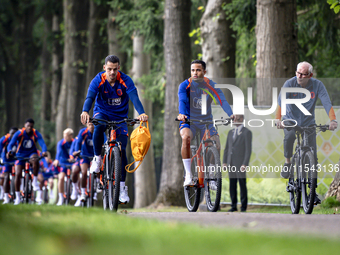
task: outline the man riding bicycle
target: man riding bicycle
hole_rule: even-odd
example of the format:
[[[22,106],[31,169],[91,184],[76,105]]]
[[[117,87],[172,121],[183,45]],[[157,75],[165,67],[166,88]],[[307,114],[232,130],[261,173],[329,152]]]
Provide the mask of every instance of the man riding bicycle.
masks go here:
[[[23,158],[30,157],[33,170],[33,179],[32,183],[33,189],[35,191],[41,190],[40,189],[37,177],[39,170],[39,166],[38,153],[36,145],[36,142],[38,142],[42,150],[41,156],[46,156],[47,147],[42,136],[34,127],[34,119],[26,119],[24,127],[16,132],[10,142],[7,149],[8,149],[7,157],[10,158],[14,156],[15,153],[18,158]],[[22,170],[24,169],[26,160],[18,159],[15,163],[15,169],[16,173],[15,178],[15,190],[16,198],[13,205],[17,205],[21,203],[20,194],[20,186],[22,174]]]
[[[93,146],[93,142],[92,138],[94,130],[94,126],[92,123],[88,123],[86,128],[81,129],[77,137],[75,145],[75,151],[72,156],[79,155],[83,158],[79,161],[82,174],[81,187],[81,194],[80,201],[86,201],[86,187],[87,175],[87,171],[90,165],[90,160],[94,155]],[[73,177],[72,182],[73,189],[71,197],[74,200],[77,195],[77,191],[76,184],[78,180],[79,172],[72,172]]]
[[[104,71],[97,74],[90,84],[81,115],[81,121],[84,125],[89,122],[89,112],[94,101],[95,101],[93,117],[110,121],[119,121],[128,117],[128,109],[129,99],[130,99],[139,115],[137,118],[142,121],[147,121],[149,117],[145,114],[143,106],[140,101],[137,92],[137,90],[131,78],[125,74],[119,71],[120,67],[119,58],[113,55],[108,55],[105,60]],[[126,147],[128,140],[128,133],[127,124],[125,123],[119,125],[117,132],[117,141],[121,142],[122,162],[122,166],[119,201],[123,203],[130,202],[125,184],[126,173],[125,168],[127,164]],[[104,133],[107,126],[102,124],[95,126],[93,136],[94,158],[90,170],[91,173],[98,173],[102,164],[101,152],[104,141]]]
[[[67,173],[67,169],[71,168],[70,167],[70,158],[69,153],[71,145],[73,141],[73,130],[70,128],[68,128],[63,131],[63,139],[60,140],[57,145],[57,151],[56,158],[53,163],[54,167],[58,167],[59,164],[58,185],[58,191],[59,197],[58,201],[57,206],[59,206],[63,205],[64,199],[64,179]]]
[[[7,159],[6,157],[7,151],[7,147],[11,140],[13,136],[18,129],[19,128],[13,127],[12,127],[9,132],[9,133],[4,136],[0,139],[0,145],[1,157],[3,166],[1,172],[2,183],[0,183],[1,191],[3,198],[3,204],[7,204],[10,200],[9,195],[9,188],[10,190],[9,183],[9,175],[12,171],[12,163],[16,160]]]
[[[211,104],[213,100],[217,100],[225,112],[231,117],[233,117],[233,113],[231,108],[224,95],[220,89],[215,89],[215,83],[211,80],[205,77],[206,71],[206,62],[199,60],[194,60],[191,64],[191,77],[180,84],[178,92],[179,104],[179,114],[177,118],[180,122],[179,126],[182,143],[181,153],[185,171],[185,177],[184,186],[192,185],[192,179],[190,161],[191,163],[190,147],[190,143],[197,132],[201,132],[201,139],[205,129],[205,124],[193,123],[189,124],[185,123],[185,119],[193,119],[208,120],[212,121],[213,117],[212,115]],[[220,143],[218,133],[211,123],[209,127],[212,140],[216,141],[217,149],[220,150]],[[201,112],[202,98],[203,94],[210,95],[207,100],[207,114],[203,116]]]
[[[310,126],[315,124],[315,106],[317,100],[319,97],[330,119],[329,130],[335,130],[337,127],[336,117],[327,91],[323,83],[316,79],[312,78],[313,74],[313,66],[309,63],[304,61],[297,64],[296,76],[286,81],[283,87],[304,88],[310,91],[311,95],[311,99],[302,105],[312,114],[310,115],[306,115],[300,111],[300,110],[295,104],[288,104],[287,107],[286,115],[282,116],[282,120],[287,120],[286,124],[288,124],[288,120],[295,120],[298,126]],[[294,142],[296,138],[294,129],[290,130],[284,129],[284,152],[285,162],[281,172],[281,177],[286,179],[290,177],[291,167],[291,158],[293,154],[293,150]],[[278,129],[283,129],[285,124],[281,122],[281,91],[278,98],[278,107],[276,115]],[[308,136],[308,143],[314,148],[314,155],[317,163],[316,133],[315,133]],[[287,93],[286,98],[295,99],[300,99],[306,96],[302,93]]]

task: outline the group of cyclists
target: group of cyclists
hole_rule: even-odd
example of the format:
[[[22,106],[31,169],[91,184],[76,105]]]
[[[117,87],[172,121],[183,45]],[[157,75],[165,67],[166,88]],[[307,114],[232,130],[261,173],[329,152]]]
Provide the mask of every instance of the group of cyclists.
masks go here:
[[[102,147],[105,140],[106,124],[101,124],[94,126],[90,121],[89,113],[94,101],[93,117],[110,121],[119,121],[128,117],[128,104],[130,99],[139,115],[137,118],[141,121],[147,121],[148,117],[138,96],[137,90],[131,78],[120,71],[120,63],[117,56],[110,55],[105,58],[104,71],[98,73],[90,83],[80,118],[82,124],[87,126],[80,130],[76,138],[73,138],[73,130],[69,128],[64,130],[63,139],[58,142],[56,159],[52,161],[42,136],[34,127],[34,121],[30,119],[26,120],[24,127],[20,129],[12,128],[0,141],[1,156],[3,166],[0,183],[1,191],[5,203],[9,202],[9,176],[13,163],[15,167],[15,197],[14,204],[20,204],[20,191],[22,172],[26,162],[24,158],[30,157],[33,170],[32,188],[37,191],[36,202],[41,204],[41,191],[42,183],[47,179],[52,186],[51,179],[58,174],[58,206],[64,203],[64,179],[68,169],[72,171],[72,199],[77,199],[76,206],[86,198],[86,178],[89,167],[91,173],[98,173],[102,165]],[[205,77],[206,71],[206,63],[201,60],[194,60],[191,64],[191,77],[180,84],[178,93],[179,101],[179,114],[177,119],[181,121],[179,127],[182,140],[182,147],[181,151],[185,173],[184,187],[193,185],[190,167],[191,158],[190,143],[197,132],[203,133],[204,129],[199,123],[189,123],[185,120],[191,118],[212,120],[211,101],[218,102],[228,116],[235,118],[231,109],[221,90],[215,88],[215,82]],[[280,115],[280,96],[277,119],[277,127],[282,129],[281,119],[295,119],[298,125],[307,125],[315,124],[315,118],[314,114],[316,99],[320,98],[330,119],[330,130],[337,128],[335,114],[325,87],[321,82],[313,78],[313,66],[307,62],[302,62],[297,65],[296,76],[286,82],[284,86],[309,89],[312,96],[311,100],[304,105],[313,115],[305,117],[295,105],[289,105],[286,117]],[[125,203],[130,202],[125,183],[126,173],[125,168],[127,164],[126,147],[128,140],[127,124],[123,123],[118,125],[117,138],[121,145],[122,168],[119,201]],[[283,178],[288,178],[291,166],[290,162],[295,136],[285,130],[284,147],[286,161],[283,169],[289,169],[281,174]],[[210,130],[211,138],[220,150],[219,136],[215,128],[211,125]],[[303,93],[297,93],[286,96],[288,98],[303,98]],[[207,114],[202,115],[201,108],[203,103],[207,103]],[[316,150],[315,135],[311,135],[312,143]],[[42,151],[38,153],[36,142],[40,145]],[[201,102],[204,94],[206,102]],[[40,165],[38,157],[43,157]],[[40,168],[45,170],[39,173]],[[53,196],[51,187],[50,196]],[[82,177],[80,181],[80,172]]]

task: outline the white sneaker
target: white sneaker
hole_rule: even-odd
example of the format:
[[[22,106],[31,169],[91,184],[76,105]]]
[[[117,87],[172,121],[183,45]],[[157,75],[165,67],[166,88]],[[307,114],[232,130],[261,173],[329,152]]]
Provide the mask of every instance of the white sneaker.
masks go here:
[[[75,188],[72,190],[71,199],[72,200],[76,200],[78,195],[78,190],[79,189]]]
[[[191,175],[187,175],[186,174],[185,179],[183,186],[186,187],[184,186],[189,186],[194,185],[192,178],[192,176]]]
[[[20,198],[18,199],[17,197],[14,202],[14,205],[19,205],[21,202]]]
[[[38,182],[32,182],[33,190],[34,191],[39,191],[40,190],[40,186],[39,186]]]
[[[81,196],[78,196],[78,198],[75,204],[73,205],[76,207],[80,207],[81,203]]]
[[[39,190],[38,189],[36,199],[35,200],[38,205],[40,205],[43,201],[41,197],[41,193],[43,193]]]
[[[93,197],[94,198],[92,199],[97,201],[98,200],[97,197],[97,192],[95,192]]]
[[[128,187],[126,186],[121,186],[120,188],[120,192],[119,199],[120,203],[121,203],[125,204],[129,202],[128,189]]]
[[[64,205],[63,204],[63,199],[60,199],[59,197],[58,203],[55,205],[60,206]]]
[[[4,200],[2,204],[8,204],[10,201],[9,197],[7,197],[9,196],[5,194],[4,196]]]
[[[82,193],[84,194],[81,194],[80,199],[80,201],[84,202],[86,199],[86,194]]]
[[[90,171],[91,175],[93,173],[99,173],[100,171],[100,169],[102,165],[102,160],[101,156],[95,156],[92,161],[91,168],[90,166]]]

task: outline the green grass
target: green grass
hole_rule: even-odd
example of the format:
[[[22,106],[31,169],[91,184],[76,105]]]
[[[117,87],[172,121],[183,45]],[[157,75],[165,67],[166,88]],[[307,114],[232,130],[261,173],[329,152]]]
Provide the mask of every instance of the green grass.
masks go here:
[[[11,205],[0,206],[0,254],[32,254],[36,255],[43,254],[117,254],[212,254],[217,253],[240,254],[319,254],[327,252],[337,254],[340,248],[338,240],[319,237],[285,235],[261,232],[250,232],[246,230],[241,230],[201,227],[196,225],[171,222],[161,222],[143,219],[131,218],[121,214],[114,214],[98,208],[87,209],[67,207],[24,205],[15,206]]]

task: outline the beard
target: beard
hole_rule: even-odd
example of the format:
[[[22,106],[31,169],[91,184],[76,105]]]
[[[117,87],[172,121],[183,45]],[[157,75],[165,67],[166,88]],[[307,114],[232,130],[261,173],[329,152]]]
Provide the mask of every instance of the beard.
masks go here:
[[[198,83],[200,83],[204,81],[204,78],[192,78],[192,80]]]

